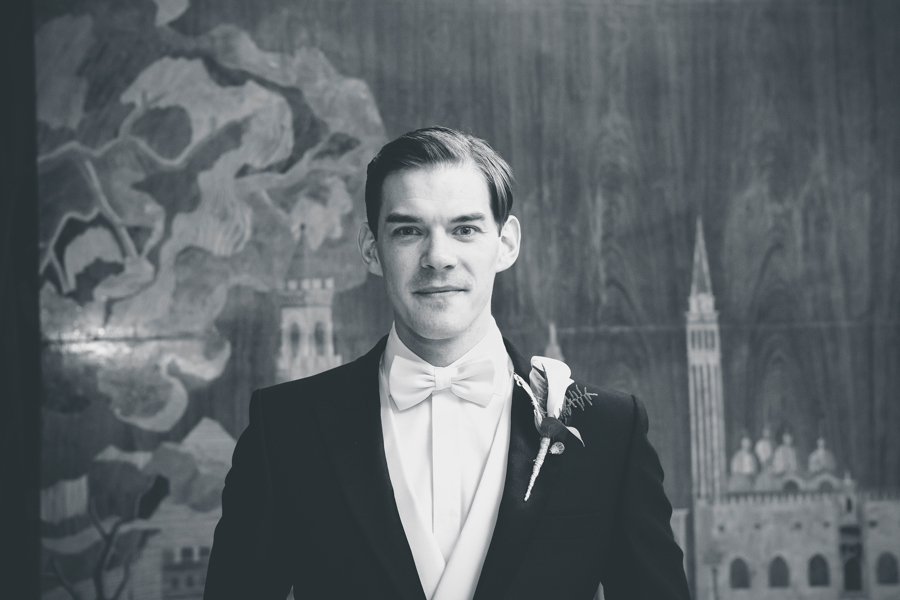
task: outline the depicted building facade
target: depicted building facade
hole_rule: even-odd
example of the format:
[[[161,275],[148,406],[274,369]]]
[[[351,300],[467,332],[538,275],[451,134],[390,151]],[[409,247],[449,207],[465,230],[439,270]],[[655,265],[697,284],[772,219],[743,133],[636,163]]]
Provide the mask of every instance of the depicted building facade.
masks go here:
[[[897,563],[900,556],[900,494],[859,490],[848,473],[838,476],[836,460],[822,437],[806,462],[799,461],[789,429],[776,443],[768,426],[755,443],[745,434],[726,469],[727,443],[724,432],[724,407],[719,330],[701,222],[698,221],[687,325],[692,469],[692,506],[688,515],[676,510],[682,528],[686,516],[693,523],[691,540],[678,536],[693,568],[693,591],[695,600],[733,600],[865,598],[875,600],[900,600],[900,576]]]

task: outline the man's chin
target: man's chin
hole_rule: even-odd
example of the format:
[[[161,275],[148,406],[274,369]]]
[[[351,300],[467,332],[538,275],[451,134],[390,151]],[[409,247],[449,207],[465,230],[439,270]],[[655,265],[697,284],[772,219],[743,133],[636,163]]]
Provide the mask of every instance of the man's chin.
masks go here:
[[[464,333],[471,325],[473,319],[467,318],[452,314],[441,314],[432,318],[415,320],[409,328],[418,336],[423,339],[433,340],[435,341],[453,339]]]
[[[421,328],[415,332],[420,338],[434,341],[449,340],[457,337],[462,334],[465,330],[464,328],[455,327],[451,327],[433,327]]]

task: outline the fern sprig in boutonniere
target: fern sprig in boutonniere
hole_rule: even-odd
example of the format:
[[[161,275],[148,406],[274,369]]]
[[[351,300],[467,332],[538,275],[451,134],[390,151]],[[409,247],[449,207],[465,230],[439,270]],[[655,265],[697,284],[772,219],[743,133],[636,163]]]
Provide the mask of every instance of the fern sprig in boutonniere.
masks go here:
[[[565,448],[563,441],[570,432],[584,445],[584,441],[576,428],[565,425],[575,406],[584,410],[585,404],[592,405],[591,397],[597,395],[581,389],[576,385],[573,390],[568,390],[573,381],[570,377],[571,371],[565,363],[554,359],[537,356],[531,360],[532,369],[527,382],[515,373],[515,382],[526,391],[532,400],[535,418],[535,425],[541,436],[541,440],[539,449],[525,496],[525,502],[529,499],[533,487],[547,454],[561,454]]]
[[[576,383],[573,390],[568,390],[565,396],[565,401],[560,413],[560,420],[564,422],[571,416],[573,407],[577,407],[584,411],[585,405],[592,406],[591,397],[598,395],[595,393],[588,392],[587,389],[581,390]]]

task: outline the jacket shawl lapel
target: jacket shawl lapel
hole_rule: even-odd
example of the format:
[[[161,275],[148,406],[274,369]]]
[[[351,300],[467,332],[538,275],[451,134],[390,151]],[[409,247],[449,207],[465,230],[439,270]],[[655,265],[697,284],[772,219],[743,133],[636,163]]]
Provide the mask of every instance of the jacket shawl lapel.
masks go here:
[[[540,435],[535,428],[533,410],[530,398],[522,388],[514,384],[511,412],[511,428],[507,471],[497,521],[473,600],[495,600],[503,597],[524,556],[539,520],[550,498],[557,471],[558,461],[545,460],[528,502],[523,500],[540,444]],[[513,363],[515,372],[528,382],[531,365],[508,341],[503,339]]]
[[[356,371],[345,378],[342,389],[336,389],[330,401],[319,403],[317,407],[321,428],[334,434],[325,436],[333,461],[334,469],[342,487],[348,504],[367,540],[393,582],[403,600],[424,600],[425,596],[398,512],[385,456],[381,421],[378,382],[378,370],[387,339],[385,336],[372,350],[354,363]]]
[[[424,600],[425,596],[397,508],[384,451],[378,384],[378,370],[387,339],[386,335],[372,350],[354,363],[356,371],[345,378],[342,389],[335,389],[331,401],[319,403],[316,407],[322,427],[336,433],[325,436],[333,461],[335,471],[343,489],[349,506],[366,538],[404,600]],[[497,521],[475,594],[474,600],[495,600],[503,596],[518,568],[551,495],[559,461],[546,460],[528,502],[523,499],[541,441],[534,424],[531,402],[526,392],[514,384],[511,412],[511,426],[507,471]],[[508,341],[503,339],[516,372],[527,381],[531,366]]]

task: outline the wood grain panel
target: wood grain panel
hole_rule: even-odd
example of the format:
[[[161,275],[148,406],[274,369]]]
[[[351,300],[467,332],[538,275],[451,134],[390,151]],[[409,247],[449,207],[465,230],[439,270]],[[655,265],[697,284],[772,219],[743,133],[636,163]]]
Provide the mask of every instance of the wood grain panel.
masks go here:
[[[721,313],[729,452],[743,427],[757,433],[765,421],[794,428],[801,451],[810,450],[821,426],[843,464],[866,485],[900,485],[898,446],[886,433],[898,424],[897,230],[898,89],[895,65],[897,8],[889,3],[806,2],[674,3],[639,2],[630,4],[558,2],[550,6],[481,2],[468,4],[387,2],[377,23],[341,22],[344,33],[384,58],[376,64],[347,50],[333,60],[371,84],[391,136],[430,123],[442,123],[483,134],[511,162],[518,178],[516,213],[523,221],[526,240],[519,266],[498,280],[494,313],[525,351],[541,352],[550,319],[560,326],[560,344],[577,371],[598,382],[632,390],[645,398],[656,426],[651,435],[661,449],[673,496],[684,505],[689,487],[686,361],[682,334],[696,214],[704,216],[713,280]]]
[[[226,22],[240,25],[261,47],[283,51],[308,44],[321,48],[340,73],[364,79],[373,92],[390,138],[421,125],[443,124],[484,136],[512,165],[517,179],[515,212],[522,220],[526,238],[518,266],[498,278],[493,309],[504,331],[527,353],[542,353],[550,320],[559,325],[559,343],[578,376],[641,395],[651,415],[651,435],[668,474],[666,488],[677,505],[687,506],[690,483],[687,367],[684,332],[696,216],[703,216],[713,285],[720,313],[728,452],[734,452],[742,428],[757,434],[765,422],[793,428],[801,453],[812,449],[821,426],[840,462],[865,486],[900,486],[900,323],[900,5],[892,0],[709,1],[553,2],[417,0],[192,0],[190,9],[172,27],[194,36]],[[383,333],[390,314],[375,281],[338,299],[337,339],[345,359],[353,358]],[[261,384],[267,376],[251,355],[267,343],[263,330],[236,319],[226,326],[260,337],[234,349],[239,371]],[[63,2],[37,2],[37,21],[77,8]],[[243,404],[234,401],[234,414],[217,416],[239,428]],[[196,404],[213,410],[212,399],[198,398]]]

